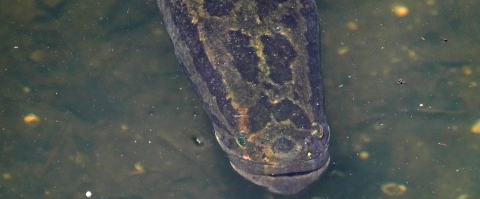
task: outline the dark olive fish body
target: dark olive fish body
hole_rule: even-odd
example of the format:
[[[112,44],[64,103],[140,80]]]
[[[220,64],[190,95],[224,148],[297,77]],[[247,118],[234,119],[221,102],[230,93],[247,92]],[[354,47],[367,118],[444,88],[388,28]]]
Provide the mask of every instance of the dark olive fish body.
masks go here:
[[[324,95],[319,55],[319,23],[315,2],[311,0],[158,0],[163,19],[175,48],[175,52],[200,97],[214,127],[217,140],[230,159],[232,167],[245,178],[276,193],[283,194],[294,194],[304,189],[318,178],[325,170],[329,164],[328,144],[330,133],[324,113]]]

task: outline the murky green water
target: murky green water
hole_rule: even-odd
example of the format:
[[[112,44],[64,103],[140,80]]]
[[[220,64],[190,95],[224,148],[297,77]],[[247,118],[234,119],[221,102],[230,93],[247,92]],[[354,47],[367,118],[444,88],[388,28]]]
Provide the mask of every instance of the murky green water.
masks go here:
[[[332,163],[327,173],[308,190],[295,196],[285,197],[273,195],[243,179],[231,169],[227,158],[214,139],[211,125],[174,56],[154,0],[135,1],[51,0],[0,0],[0,198],[84,198],[87,191],[92,191],[92,198],[416,198],[478,198],[480,182],[480,134],[472,134],[472,127],[480,117],[480,22],[477,18],[480,2],[464,0],[439,1],[435,0],[378,1],[372,0],[349,1],[327,0],[318,2],[322,28],[322,61],[327,99],[327,114],[332,132],[330,151]],[[395,191],[398,196],[389,196],[381,188],[388,183],[402,186]],[[392,10],[396,5],[406,6],[410,12],[404,17],[397,17]],[[200,137],[205,144],[197,147],[191,137]],[[36,115],[27,121],[29,113]]]

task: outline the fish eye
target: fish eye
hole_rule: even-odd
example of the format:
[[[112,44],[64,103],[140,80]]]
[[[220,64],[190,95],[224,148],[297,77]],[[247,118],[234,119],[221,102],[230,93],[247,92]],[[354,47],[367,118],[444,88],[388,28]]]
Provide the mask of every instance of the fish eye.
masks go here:
[[[311,134],[314,136],[319,137],[317,138],[322,139],[324,134],[323,127],[324,126],[318,125],[319,124],[315,122],[315,123],[312,124],[312,130]]]
[[[324,132],[323,134],[324,130],[323,132],[323,128],[324,127],[320,126],[318,128],[318,133],[317,137],[321,139],[323,138]]]
[[[244,135],[239,135],[236,139],[236,143],[241,147],[245,147],[246,145],[246,139]]]

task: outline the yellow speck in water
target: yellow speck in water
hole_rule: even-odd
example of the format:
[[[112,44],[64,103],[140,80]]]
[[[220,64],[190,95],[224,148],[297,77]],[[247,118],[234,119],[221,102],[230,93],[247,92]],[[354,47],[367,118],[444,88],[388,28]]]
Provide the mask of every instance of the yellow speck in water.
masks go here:
[[[407,187],[405,185],[394,183],[386,183],[381,186],[381,189],[383,193],[389,196],[400,196],[404,194],[407,191]]]
[[[23,87],[22,90],[23,92],[28,94],[31,90],[29,87]]]
[[[452,125],[451,129],[455,131],[458,130],[458,126],[456,125]]]
[[[475,134],[480,134],[480,120],[477,120],[473,126],[472,125],[471,132]]]
[[[28,114],[28,115],[24,117],[24,122],[28,124],[31,123],[35,123],[40,121],[38,117],[35,114],[32,113]]]
[[[416,60],[417,59],[417,55],[415,51],[409,51],[408,54],[409,58],[413,60]]]
[[[74,163],[78,165],[82,165],[86,163],[86,157],[85,155],[81,153],[77,153],[77,154],[70,156],[69,157],[70,160],[74,162]]]
[[[338,53],[339,55],[343,55],[347,53],[349,50],[349,48],[347,47],[343,47],[339,49],[338,48]]]
[[[350,30],[357,30],[358,28],[358,27],[357,23],[353,22],[348,22],[347,24],[347,28]]]
[[[471,68],[467,67],[463,67],[462,70],[464,75],[466,76],[470,76],[472,73],[472,72]]]
[[[144,168],[141,164],[142,163],[136,163],[134,166],[135,170],[132,172],[130,173],[133,175],[137,175],[145,173],[145,169]]]
[[[36,50],[31,53],[30,53],[29,57],[30,61],[37,63],[40,63],[46,61],[46,52],[42,50]]]
[[[361,160],[367,160],[369,157],[369,153],[365,151],[361,151],[358,155],[359,156]]]
[[[128,126],[126,124],[122,124],[124,125],[121,125],[121,131],[122,131],[124,132],[128,130]]]
[[[435,0],[427,0],[426,3],[428,6],[434,6],[435,4]]]
[[[409,10],[406,6],[400,5],[397,5],[393,6],[392,10],[398,18],[399,17],[404,17],[409,14]]]
[[[9,173],[6,173],[2,174],[2,176],[4,180],[8,180],[11,179],[11,175]]]
[[[162,37],[166,34],[165,33],[161,28],[156,28],[152,30],[153,35],[154,35],[158,37]]]
[[[370,143],[371,142],[371,138],[367,135],[365,134],[361,134],[361,136],[360,136],[362,141],[365,143]]]

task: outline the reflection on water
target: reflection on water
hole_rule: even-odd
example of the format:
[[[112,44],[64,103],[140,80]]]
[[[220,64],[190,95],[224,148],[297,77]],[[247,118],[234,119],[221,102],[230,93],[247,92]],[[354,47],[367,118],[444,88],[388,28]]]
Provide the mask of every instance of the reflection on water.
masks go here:
[[[88,190],[96,198],[287,198],[273,195],[241,178],[230,167],[228,160],[214,139],[211,125],[174,56],[154,0],[136,1],[93,1],[59,0],[25,1],[0,0],[0,158],[0,198],[84,198]],[[327,95],[327,114],[332,130],[331,151],[332,163],[326,175],[308,190],[292,198],[473,198],[479,197],[480,137],[474,126],[480,118],[479,65],[480,53],[479,23],[475,16],[480,8],[480,2],[466,1],[407,0],[400,4],[396,1],[325,1],[318,2],[322,25],[322,62]],[[398,6],[409,11],[398,14]]]

